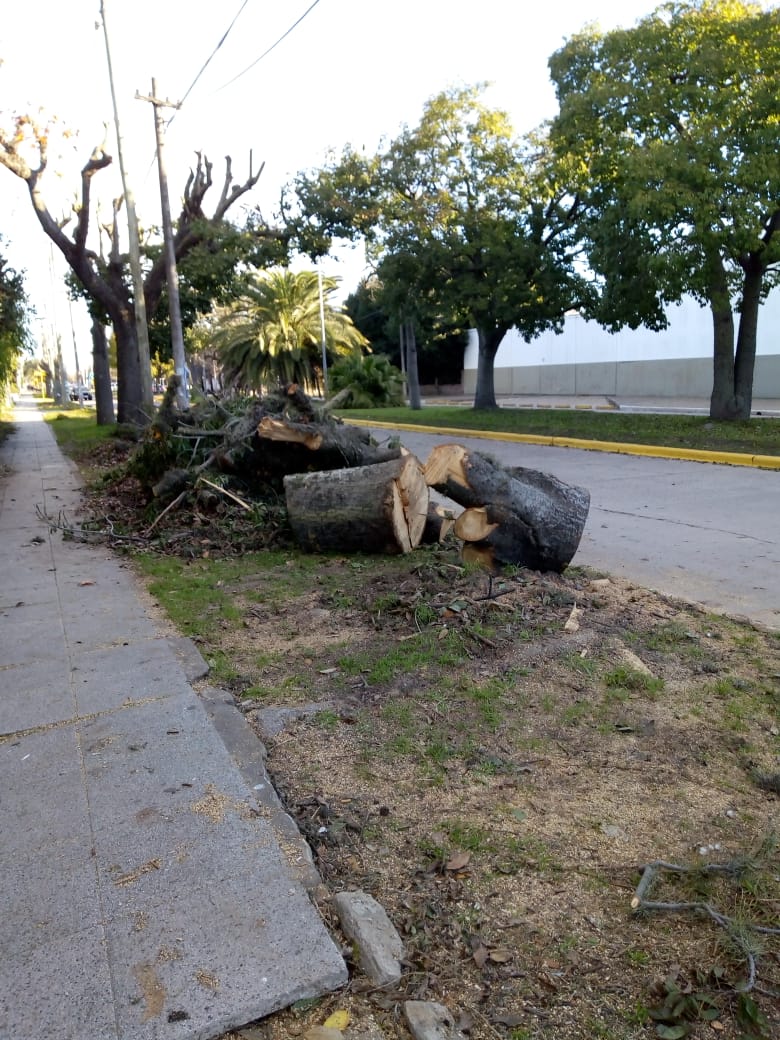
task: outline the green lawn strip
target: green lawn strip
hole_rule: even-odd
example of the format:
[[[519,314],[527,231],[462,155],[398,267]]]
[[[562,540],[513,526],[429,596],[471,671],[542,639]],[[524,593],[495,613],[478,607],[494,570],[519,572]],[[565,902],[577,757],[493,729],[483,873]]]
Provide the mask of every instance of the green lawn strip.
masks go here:
[[[780,418],[757,418],[744,422],[714,422],[705,416],[637,414],[570,409],[527,409],[501,408],[493,410],[477,410],[465,407],[428,406],[418,411],[407,408],[357,409],[340,413],[343,418],[450,428],[458,430],[560,437],[703,450],[773,455],[780,455]]]
[[[61,449],[78,463],[90,470],[89,461],[90,453],[95,446],[104,442],[117,433],[117,427],[112,425],[97,426],[94,411],[82,409],[77,405],[66,405],[58,408],[42,407],[43,417],[50,425]]]

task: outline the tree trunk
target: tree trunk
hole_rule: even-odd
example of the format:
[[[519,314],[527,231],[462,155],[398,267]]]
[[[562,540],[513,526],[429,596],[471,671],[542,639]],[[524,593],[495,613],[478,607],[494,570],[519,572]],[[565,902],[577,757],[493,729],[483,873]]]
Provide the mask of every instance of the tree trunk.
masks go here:
[[[376,553],[408,553],[419,545],[427,520],[429,493],[419,462],[414,456],[408,455],[395,460],[371,466],[287,476],[284,483],[288,516],[297,541],[304,549],[317,552],[328,551]]]
[[[93,317],[91,326],[92,346],[93,372],[95,392],[96,412],[97,425],[112,425],[115,421],[115,417],[108,354],[107,338],[105,328],[99,320]]]
[[[478,328],[477,332],[478,338],[478,358],[477,381],[474,405],[474,409],[494,409],[498,407],[495,395],[494,374],[494,364],[496,354],[507,329],[486,329]]]
[[[738,419],[749,420],[751,412],[757,338],[757,329],[763,282],[763,264],[757,259],[751,258],[751,262],[746,271],[744,283],[738,330],[734,370],[734,393]]]
[[[732,420],[737,418],[734,382],[734,320],[726,274],[720,257],[716,256],[711,261],[711,280],[708,293],[710,308],[713,320],[713,386],[710,408],[710,418],[717,420]]]
[[[565,484],[552,475],[525,468],[505,469],[485,456],[455,444],[444,444],[434,448],[424,468],[426,483],[466,508],[466,516],[456,522],[455,532],[465,539],[489,546],[496,560],[544,571],[563,571],[577,551],[589,510],[590,494],[585,489]]]
[[[134,316],[131,308],[122,311],[121,315],[111,314],[117,346],[118,403],[117,414],[119,423],[133,423],[144,426],[148,425],[151,417],[146,415],[143,408],[142,386],[137,338]]]
[[[410,408],[414,410],[420,410],[422,406],[420,390],[418,360],[416,338],[414,322],[410,320],[404,323],[405,331],[405,336],[409,401]]]

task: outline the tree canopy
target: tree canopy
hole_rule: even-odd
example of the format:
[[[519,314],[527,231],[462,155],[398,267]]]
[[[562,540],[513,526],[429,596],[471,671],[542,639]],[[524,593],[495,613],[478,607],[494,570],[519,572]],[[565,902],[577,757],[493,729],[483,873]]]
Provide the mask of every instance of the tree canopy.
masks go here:
[[[583,198],[581,230],[586,242],[590,265],[602,288],[596,316],[609,327],[665,324],[663,305],[689,292],[712,310],[714,373],[711,413],[714,418],[747,418],[750,413],[759,303],[776,283],[780,249],[780,161],[777,102],[780,91],[780,13],[742,0],[701,0],[666,4],[633,27],[604,33],[592,27],[571,38],[549,61],[561,109],[550,130],[555,149],[568,170],[572,189]],[[734,310],[740,313],[736,343]]]
[[[225,383],[244,390],[257,390],[282,383],[298,382],[307,387],[320,386],[322,373],[321,352],[322,328],[318,274],[310,271],[295,273],[285,269],[247,275],[244,291],[233,303],[217,312],[212,327],[211,340],[221,359]],[[368,343],[348,316],[328,301],[339,285],[335,278],[322,278],[326,344],[327,353],[333,358],[361,351]]]
[[[425,328],[476,328],[480,343],[476,407],[495,407],[494,359],[504,335],[514,325],[527,340],[548,328],[561,328],[565,311],[579,301],[587,286],[575,269],[576,242],[573,236],[577,203],[560,192],[541,141],[517,141],[506,114],[483,105],[480,87],[446,90],[427,102],[418,126],[406,129],[383,150],[367,158],[349,148],[318,172],[299,175],[295,182],[299,237],[321,250],[331,236],[365,237],[386,291],[405,319],[414,319]]]

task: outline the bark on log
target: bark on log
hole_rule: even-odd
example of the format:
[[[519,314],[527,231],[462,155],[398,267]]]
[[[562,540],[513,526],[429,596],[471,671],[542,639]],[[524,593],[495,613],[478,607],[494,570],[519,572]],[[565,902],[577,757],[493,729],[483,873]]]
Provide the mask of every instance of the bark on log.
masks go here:
[[[588,514],[590,498],[588,490],[566,484],[549,474],[526,468],[506,469],[485,456],[455,444],[444,444],[434,448],[424,468],[425,479],[429,485],[470,510],[485,509],[481,520],[486,536],[478,540],[491,547],[495,559],[504,563],[523,565],[538,570],[563,571],[577,551]],[[496,525],[492,531],[483,525]]]
[[[407,456],[371,466],[289,475],[284,480],[288,516],[297,541],[305,549],[312,551],[350,551],[370,553],[408,553],[419,545],[427,518],[429,493],[419,461],[413,456]]]

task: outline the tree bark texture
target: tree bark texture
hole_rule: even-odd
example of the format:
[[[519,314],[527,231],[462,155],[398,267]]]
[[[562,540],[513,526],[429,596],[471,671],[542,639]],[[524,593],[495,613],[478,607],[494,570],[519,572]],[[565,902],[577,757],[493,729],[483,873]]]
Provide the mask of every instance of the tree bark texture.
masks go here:
[[[734,392],[736,408],[736,418],[746,420],[750,418],[752,404],[753,386],[757,340],[757,330],[763,285],[764,272],[762,261],[753,258],[746,268],[740,313],[734,364]]]
[[[284,484],[288,516],[297,541],[306,550],[317,552],[329,551],[375,553],[408,553],[420,544],[428,515],[429,493],[419,462],[414,456],[409,455],[390,461],[370,466],[286,476]]]
[[[400,447],[381,447],[374,444],[367,432],[356,427],[339,424],[332,421],[303,423],[263,416],[258,423],[251,444],[251,455],[246,462],[246,469],[263,478],[272,479],[291,474],[365,467],[398,459],[402,453]]]
[[[436,446],[423,469],[428,485],[467,508],[467,516],[456,528],[473,540],[490,547],[496,561],[520,565],[543,571],[564,571],[579,546],[589,509],[590,497],[588,490],[566,484],[549,474],[526,468],[505,469],[484,455],[470,452],[460,445],[447,444]]]
[[[97,425],[113,425],[115,418],[106,333],[105,328],[99,319],[93,317],[91,327],[93,371],[95,392],[96,414]]]
[[[495,357],[506,332],[506,329],[486,329],[478,328],[477,332],[478,338],[478,357],[477,380],[474,405],[474,409],[493,409],[498,407],[495,394],[494,373],[494,367]]]
[[[710,418],[718,420],[731,420],[737,418],[734,388],[734,320],[726,274],[719,256],[715,256],[711,262],[711,278],[708,290],[708,295],[713,322],[713,387],[710,405]]]

